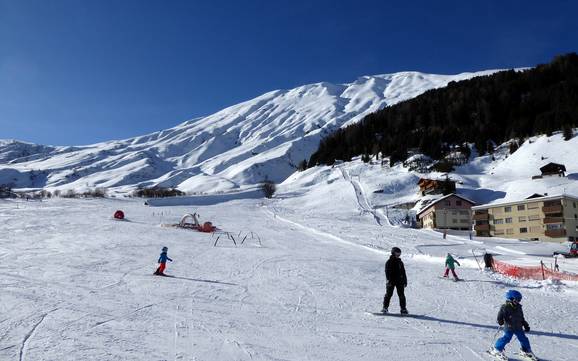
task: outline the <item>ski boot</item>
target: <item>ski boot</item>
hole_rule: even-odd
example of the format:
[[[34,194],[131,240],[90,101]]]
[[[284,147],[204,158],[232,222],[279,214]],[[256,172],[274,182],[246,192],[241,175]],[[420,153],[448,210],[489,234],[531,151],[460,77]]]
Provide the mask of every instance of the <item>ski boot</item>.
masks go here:
[[[487,351],[489,355],[490,355],[496,359],[496,360],[503,361],[508,361],[508,357],[505,355],[504,351],[500,351],[493,347],[491,349]]]
[[[408,310],[405,308],[404,308],[400,310],[400,314],[403,315],[408,315]]]
[[[534,361],[538,361],[538,359],[531,351],[529,352],[523,351],[525,350],[520,350],[518,353],[519,356],[525,360]]]
[[[382,307],[381,313],[383,314],[387,314],[388,313],[388,309],[384,307],[383,309]]]

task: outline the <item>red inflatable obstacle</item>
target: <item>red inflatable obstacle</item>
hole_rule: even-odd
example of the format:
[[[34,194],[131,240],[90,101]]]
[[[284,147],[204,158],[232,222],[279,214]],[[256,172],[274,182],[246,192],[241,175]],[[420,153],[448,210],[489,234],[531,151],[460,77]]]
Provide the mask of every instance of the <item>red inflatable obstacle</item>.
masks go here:
[[[205,222],[201,224],[199,221],[198,215],[196,212],[191,214],[186,214],[183,216],[178,224],[163,224],[163,226],[170,227],[175,227],[189,229],[194,230],[200,232],[208,233],[212,233],[220,230],[211,223],[213,222]]]
[[[202,224],[204,225],[198,227],[198,229],[200,232],[204,232],[209,233],[214,232],[216,229],[216,227],[211,224],[213,223],[209,222],[206,222]]]
[[[125,216],[123,211],[119,210],[118,210],[114,213],[113,217],[118,220],[124,220]]]

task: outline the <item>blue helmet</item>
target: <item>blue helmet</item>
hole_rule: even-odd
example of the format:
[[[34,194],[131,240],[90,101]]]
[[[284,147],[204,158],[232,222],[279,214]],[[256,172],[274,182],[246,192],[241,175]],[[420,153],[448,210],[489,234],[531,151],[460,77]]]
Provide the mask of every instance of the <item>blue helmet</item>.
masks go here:
[[[521,301],[522,299],[522,295],[519,291],[515,290],[508,290],[505,295],[506,300],[514,300]]]

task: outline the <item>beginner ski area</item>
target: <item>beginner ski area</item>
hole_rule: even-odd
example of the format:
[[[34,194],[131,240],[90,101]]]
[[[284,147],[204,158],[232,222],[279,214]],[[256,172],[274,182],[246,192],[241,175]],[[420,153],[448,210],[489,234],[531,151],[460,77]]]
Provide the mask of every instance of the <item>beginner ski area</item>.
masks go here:
[[[482,239],[453,236],[443,239],[439,233],[390,226],[381,212],[367,212],[362,187],[352,185],[337,168],[312,191],[294,189],[271,200],[249,199],[195,206],[145,207],[141,201],[52,199],[40,202],[0,201],[2,232],[0,243],[0,359],[8,361],[73,360],[270,360],[315,361],[388,360],[488,360],[487,351],[497,330],[496,315],[506,290],[514,287],[523,293],[524,312],[532,328],[529,337],[535,352],[542,360],[571,361],[578,355],[578,286],[573,282],[519,281],[480,271],[469,250],[485,246]],[[409,312],[418,317],[377,317],[367,313],[380,311],[385,290],[384,265],[392,246],[400,246],[409,281],[406,291]],[[250,237],[236,247],[231,240],[221,237],[215,247],[211,234],[159,226],[177,222],[183,214],[193,212],[233,235],[254,233],[260,237],[262,244]],[[449,282],[438,277],[444,272],[443,257],[448,251],[457,256],[463,266],[456,269],[463,282]],[[166,245],[174,262],[167,264],[167,273],[175,278],[152,276],[161,247]],[[125,211],[128,221],[114,221],[111,216],[117,208]],[[514,339],[506,350],[514,361],[518,344]],[[399,311],[395,294],[389,311]]]

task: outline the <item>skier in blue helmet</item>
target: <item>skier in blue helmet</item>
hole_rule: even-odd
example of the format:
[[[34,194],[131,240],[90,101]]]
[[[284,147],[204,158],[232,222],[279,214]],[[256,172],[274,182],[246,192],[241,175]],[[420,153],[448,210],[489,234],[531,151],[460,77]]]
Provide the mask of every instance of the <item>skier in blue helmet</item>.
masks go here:
[[[168,257],[167,253],[168,251],[168,246],[167,248],[166,246],[162,248],[160,256],[158,260],[159,266],[155,272],[154,271],[154,275],[156,275],[165,276],[164,271],[166,267],[166,262],[167,260],[172,262],[172,259]]]
[[[530,332],[530,327],[524,316],[521,303],[522,295],[518,290],[508,290],[505,295],[506,301],[501,307],[497,316],[497,321],[500,326],[504,326],[504,333],[502,337],[497,340],[494,347],[489,353],[501,360],[508,360],[504,353],[505,348],[515,334],[521,345],[520,356],[527,360],[538,360],[532,352],[529,340],[524,332]]]

